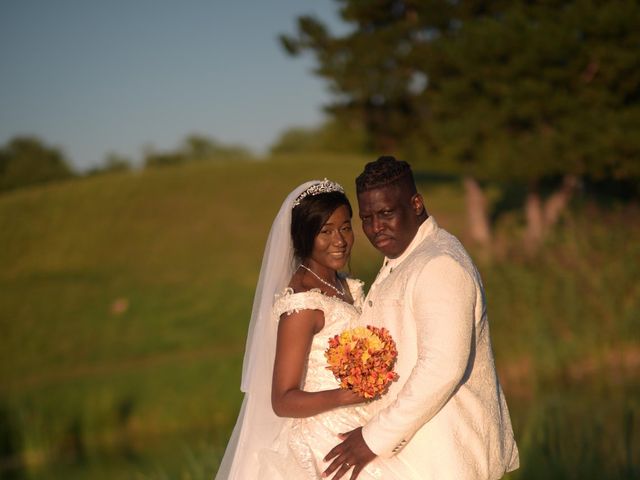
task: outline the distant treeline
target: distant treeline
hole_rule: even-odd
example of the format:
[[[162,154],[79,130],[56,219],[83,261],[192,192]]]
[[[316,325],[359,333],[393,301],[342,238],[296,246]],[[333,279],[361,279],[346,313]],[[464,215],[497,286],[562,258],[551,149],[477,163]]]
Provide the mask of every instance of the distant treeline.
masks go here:
[[[83,174],[74,171],[62,148],[50,145],[36,136],[25,135],[12,138],[5,145],[0,147],[0,193],[29,186],[65,180],[80,176],[132,170],[134,163],[132,159],[116,153],[109,153],[102,164],[92,168]],[[150,147],[143,152],[142,164],[144,168],[179,164],[195,161],[238,159],[249,159],[253,157],[249,150],[239,145],[228,145],[202,135],[189,135],[177,148],[161,152]]]
[[[280,36],[282,47],[292,56],[311,54],[315,61],[314,73],[326,81],[331,97],[325,107],[327,122],[313,129],[292,128],[282,134],[271,149],[272,153],[333,152],[365,153],[373,158],[381,154],[391,154],[411,162],[415,169],[455,178],[464,188],[469,239],[489,250],[494,243],[496,221],[505,208],[518,208],[521,213],[524,240],[529,250],[535,252],[565,215],[573,199],[584,191],[612,198],[633,199],[640,198],[640,55],[640,2],[627,0],[544,2],[403,2],[344,0],[336,3],[339,16],[352,27],[337,35],[313,16],[299,16],[295,33]],[[225,145],[205,137],[190,136],[175,150],[160,152],[150,150],[144,153],[144,167],[179,164],[193,160],[252,157],[244,147]],[[47,158],[43,174],[34,174],[34,183],[70,176],[61,155],[41,145],[27,150],[30,156],[36,150]],[[5,168],[16,151],[12,143],[3,152],[1,189],[16,188],[31,180],[29,173],[35,166]],[[127,168],[129,160],[113,154],[94,173]]]
[[[148,147],[143,152],[141,161],[113,152],[108,153],[101,164],[81,173],[74,171],[63,149],[49,144],[45,140],[33,135],[21,135],[13,137],[4,146],[0,146],[0,193],[29,186],[65,180],[81,176],[90,176],[108,173],[128,171],[139,165],[143,168],[160,167],[200,161],[245,160],[255,159],[254,154],[247,148],[239,144],[230,144],[202,134],[190,134],[176,148],[164,150]],[[284,131],[276,140],[270,149],[271,154],[299,154],[309,152],[360,153],[368,151],[365,133],[361,126],[353,122],[347,124],[338,120],[329,119],[319,126],[310,128],[293,127]]]

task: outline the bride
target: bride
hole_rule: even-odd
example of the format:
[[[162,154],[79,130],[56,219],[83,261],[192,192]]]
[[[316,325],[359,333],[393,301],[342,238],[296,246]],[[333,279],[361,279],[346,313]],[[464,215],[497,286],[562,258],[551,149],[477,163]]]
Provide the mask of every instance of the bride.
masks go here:
[[[303,183],[287,196],[275,219],[266,245],[251,318],[243,367],[241,388],[245,395],[237,421],[215,480],[268,480],[319,479],[326,467],[323,457],[337,444],[339,435],[363,425],[370,417],[367,406],[359,396],[348,390],[340,389],[337,381],[326,367],[324,352],[328,345],[328,339],[348,329],[358,319],[364,297],[362,282],[338,273],[347,264],[354,241],[351,224],[352,208],[340,184],[326,180]],[[378,458],[364,468],[358,479],[418,479],[417,475],[397,457]]]

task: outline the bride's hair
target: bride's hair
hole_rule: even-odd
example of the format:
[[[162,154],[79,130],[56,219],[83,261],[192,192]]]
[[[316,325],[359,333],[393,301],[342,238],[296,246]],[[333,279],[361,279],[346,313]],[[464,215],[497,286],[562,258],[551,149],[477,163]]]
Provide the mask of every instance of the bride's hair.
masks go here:
[[[352,208],[345,194],[338,191],[323,193],[305,197],[292,211],[291,231],[294,253],[297,259],[301,261],[309,257],[313,249],[315,238],[321,230],[323,226],[336,209],[343,205],[347,206],[350,218],[353,215]]]

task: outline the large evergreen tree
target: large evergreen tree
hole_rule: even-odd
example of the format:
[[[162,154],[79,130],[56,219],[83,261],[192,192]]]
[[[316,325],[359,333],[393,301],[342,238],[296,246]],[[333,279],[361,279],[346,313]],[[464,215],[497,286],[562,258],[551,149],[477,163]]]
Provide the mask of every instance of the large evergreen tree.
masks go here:
[[[520,182],[527,187],[526,208],[528,245],[535,247],[546,231],[556,220],[580,177],[610,177],[623,179],[640,175],[640,143],[633,133],[640,124],[640,57],[636,53],[640,47],[640,4],[628,1],[588,2],[551,2],[514,2],[498,16],[486,16],[467,23],[458,34],[440,42],[437,55],[426,55],[423,61],[433,78],[427,97],[430,102],[432,117],[427,130],[437,142],[440,154],[466,174],[478,179]],[[542,202],[541,185],[554,177],[560,178],[559,187]]]
[[[634,1],[546,1],[538,2],[339,0],[341,18],[353,27],[344,36],[333,36],[321,22],[310,17],[299,17],[297,34],[281,38],[284,46],[292,55],[311,50],[317,59],[317,74],[327,79],[335,100],[326,108],[338,118],[358,119],[368,130],[371,147],[379,152],[401,151],[411,159],[428,159],[430,167],[456,172],[464,177],[473,237],[482,242],[489,242],[490,233],[486,203],[480,181],[520,182],[529,192],[526,206],[529,239],[534,246],[565,205],[580,176],[627,178],[640,176],[640,145],[634,132],[640,124],[639,92],[640,88],[640,5]],[[543,202],[539,186],[559,177],[559,188]]]

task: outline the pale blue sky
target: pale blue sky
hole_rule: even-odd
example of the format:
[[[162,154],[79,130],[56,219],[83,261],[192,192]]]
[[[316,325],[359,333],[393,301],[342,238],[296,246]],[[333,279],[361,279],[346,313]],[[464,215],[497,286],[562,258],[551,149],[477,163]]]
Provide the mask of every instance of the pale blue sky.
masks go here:
[[[313,126],[322,120],[321,105],[329,99],[325,82],[311,74],[312,57],[290,58],[283,52],[276,39],[279,33],[294,32],[296,16],[313,13],[335,29],[344,28],[337,16],[337,1],[326,0],[0,0],[0,144],[18,134],[33,134],[64,150],[73,166],[81,170],[102,162],[110,150],[140,160],[144,147],[151,146],[158,150],[176,147],[189,133],[200,133],[228,143],[242,143],[258,153],[264,152],[283,130],[294,125]]]

